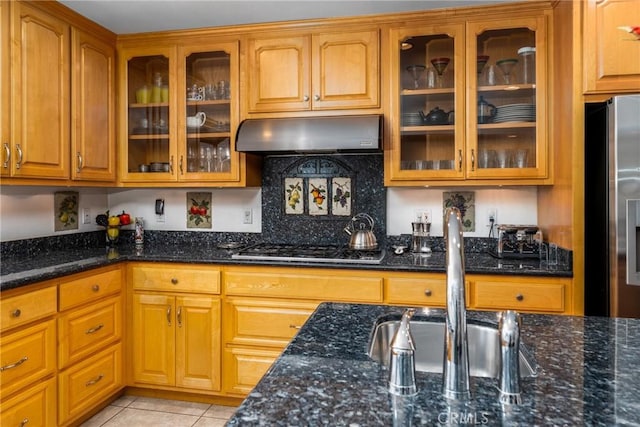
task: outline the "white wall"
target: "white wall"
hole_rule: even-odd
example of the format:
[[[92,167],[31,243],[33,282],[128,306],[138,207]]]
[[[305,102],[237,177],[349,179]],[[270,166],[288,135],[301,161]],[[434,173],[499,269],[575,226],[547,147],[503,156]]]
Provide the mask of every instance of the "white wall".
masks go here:
[[[514,188],[482,189],[478,188],[455,188],[443,189],[421,188],[387,188],[387,235],[411,234],[411,224],[414,220],[416,211],[429,210],[432,217],[431,236],[443,236],[443,191],[471,191],[475,193],[476,232],[465,232],[465,236],[484,237],[488,236],[489,230],[489,223],[487,214],[490,209],[496,212],[496,224],[537,224],[537,187],[518,187]]]
[[[99,229],[94,220],[97,214],[106,210],[108,203],[107,190],[100,188],[73,188],[0,186],[0,241],[8,241],[62,234],[68,234],[91,231]],[[79,195],[79,216],[84,208],[90,208],[92,224],[83,224],[80,218],[78,230],[71,230],[55,232],[54,220],[55,216],[54,195],[55,191],[77,191]]]
[[[262,227],[261,188],[233,189],[211,189],[207,188],[185,189],[121,189],[30,187],[0,186],[0,241],[7,241],[102,229],[95,224],[95,216],[109,209],[113,214],[125,210],[133,216],[144,217],[146,230],[187,231],[186,225],[186,193],[193,191],[211,191],[213,228],[201,231],[260,233]],[[416,211],[428,209],[432,216],[432,236],[442,236],[442,191],[475,191],[476,231],[465,235],[481,237],[488,235],[486,212],[490,209],[497,210],[497,223],[537,224],[537,189],[533,187],[518,188],[481,189],[471,188],[434,189],[428,188],[387,188],[387,231],[388,235],[410,234],[412,221]],[[79,230],[54,232],[54,191],[79,191],[79,212],[89,207],[92,224],[85,225],[80,221]],[[158,222],[155,213],[155,201],[158,197],[165,199],[165,222]],[[253,209],[253,224],[243,224],[242,218],[244,209]]]

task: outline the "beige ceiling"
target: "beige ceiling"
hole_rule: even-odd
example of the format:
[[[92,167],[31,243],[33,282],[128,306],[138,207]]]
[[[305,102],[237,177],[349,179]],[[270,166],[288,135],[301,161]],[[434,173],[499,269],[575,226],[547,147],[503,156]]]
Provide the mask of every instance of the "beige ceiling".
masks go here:
[[[506,2],[510,0],[321,0],[281,0],[277,1],[265,0],[58,0],[63,4],[118,34],[122,34],[179,29],[222,26],[290,20],[351,16],[468,6]]]

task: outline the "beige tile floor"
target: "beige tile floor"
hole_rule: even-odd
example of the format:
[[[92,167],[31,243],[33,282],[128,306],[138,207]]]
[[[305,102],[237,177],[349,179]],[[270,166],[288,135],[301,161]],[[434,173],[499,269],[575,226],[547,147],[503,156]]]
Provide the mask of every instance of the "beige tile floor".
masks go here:
[[[81,427],[140,427],[149,426],[158,427],[162,426],[181,427],[223,427],[236,409],[235,407],[154,398],[134,396],[122,396],[93,417],[81,425]]]

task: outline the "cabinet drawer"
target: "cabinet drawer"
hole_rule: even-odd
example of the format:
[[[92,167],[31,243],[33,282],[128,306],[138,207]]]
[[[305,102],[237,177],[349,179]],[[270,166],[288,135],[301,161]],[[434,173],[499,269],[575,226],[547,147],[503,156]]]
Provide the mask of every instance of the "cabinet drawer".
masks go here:
[[[229,321],[229,331],[225,341],[235,344],[272,346],[283,349],[290,341],[316,308],[319,302],[292,302],[268,300],[240,299],[227,299],[225,319]]]
[[[225,283],[225,290],[228,295],[307,299],[315,299],[323,301],[374,302],[382,302],[382,277],[367,277],[331,275],[319,270],[317,274],[297,274],[250,272],[226,272],[224,277]]]
[[[122,304],[120,295],[84,308],[68,312],[58,318],[58,367],[61,369],[74,362],[103,347],[120,339],[122,335]]]
[[[52,319],[4,336],[0,340],[0,381],[3,398],[17,390],[54,372],[55,368],[55,350],[56,346],[55,325],[55,320]]]
[[[97,300],[107,295],[120,292],[122,285],[121,270],[119,268],[99,273],[95,273],[59,284],[59,305],[61,311],[90,302]]]
[[[224,374],[225,385],[224,388],[226,392],[238,394],[245,396],[251,391],[264,375],[278,357],[281,352],[267,349],[254,349],[235,347],[226,349],[223,362],[225,367]]]
[[[119,343],[85,360],[58,374],[58,412],[59,424],[64,424],[80,416],[123,387],[122,376],[122,355],[121,344]]]
[[[391,304],[406,304],[410,305],[414,304],[422,306],[445,306],[446,302],[446,279],[426,279],[417,277],[415,278],[389,278],[386,280],[385,295],[385,301]]]
[[[194,267],[181,265],[172,266],[156,265],[136,265],[131,267],[131,278],[134,290],[152,290],[178,292],[188,292],[220,294],[220,270],[213,268]]]
[[[44,427],[57,425],[56,414],[56,389],[55,378],[51,378],[46,381],[39,383],[8,400],[3,401],[0,416],[0,425],[6,426]]]
[[[57,313],[57,294],[55,286],[49,287],[14,296],[0,300],[0,323],[2,331]]]
[[[480,309],[502,310],[507,309],[553,312],[561,312],[565,310],[564,295],[564,284],[560,283],[518,283],[492,282],[475,282],[473,294],[473,307]]]

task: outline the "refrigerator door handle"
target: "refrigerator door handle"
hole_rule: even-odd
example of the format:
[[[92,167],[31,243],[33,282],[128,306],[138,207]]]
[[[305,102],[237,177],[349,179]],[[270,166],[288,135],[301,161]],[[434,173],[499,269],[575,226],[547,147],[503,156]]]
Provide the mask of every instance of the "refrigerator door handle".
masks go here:
[[[626,248],[627,258],[626,263],[627,269],[626,273],[627,279],[627,283],[631,285],[640,285],[640,266],[638,262],[639,248],[638,234],[640,234],[640,199],[629,199],[626,206],[627,210],[627,234],[626,239],[627,243]]]

